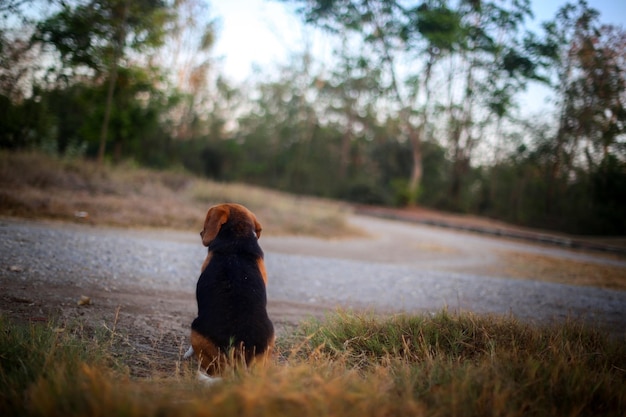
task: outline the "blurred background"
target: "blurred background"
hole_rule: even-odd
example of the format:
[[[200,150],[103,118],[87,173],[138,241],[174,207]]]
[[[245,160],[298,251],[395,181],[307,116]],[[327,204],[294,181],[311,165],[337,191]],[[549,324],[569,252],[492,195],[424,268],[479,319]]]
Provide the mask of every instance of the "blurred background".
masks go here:
[[[96,165],[134,164],[161,170],[179,169],[218,181],[253,184],[300,195],[318,196],[356,203],[396,207],[416,206],[486,216],[521,225],[579,234],[625,235],[626,225],[626,1],[553,2],[518,0],[399,1],[383,0],[203,0],[0,0],[0,147],[3,153],[35,151],[61,158],[92,160]]]

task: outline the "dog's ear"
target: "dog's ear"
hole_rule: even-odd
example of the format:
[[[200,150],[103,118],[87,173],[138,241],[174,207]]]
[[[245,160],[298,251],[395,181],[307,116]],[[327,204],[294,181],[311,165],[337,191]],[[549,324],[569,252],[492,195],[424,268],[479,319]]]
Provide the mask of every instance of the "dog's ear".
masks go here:
[[[202,238],[202,242],[204,246],[208,246],[215,239],[224,223],[226,223],[229,217],[230,211],[228,207],[223,205],[211,207],[207,213],[204,224],[204,227],[200,234]]]

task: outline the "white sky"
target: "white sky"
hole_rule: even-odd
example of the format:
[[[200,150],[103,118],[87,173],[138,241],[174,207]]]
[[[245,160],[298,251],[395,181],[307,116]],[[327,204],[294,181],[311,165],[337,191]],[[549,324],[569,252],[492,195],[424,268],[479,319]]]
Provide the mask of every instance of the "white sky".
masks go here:
[[[253,66],[267,68],[280,63],[286,63],[290,53],[303,52],[306,45],[312,44],[314,53],[318,55],[330,54],[332,49],[328,37],[314,31],[311,27],[304,27],[299,17],[294,14],[295,6],[275,0],[209,0],[212,15],[221,21],[215,48],[216,55],[222,58],[225,75],[234,81],[244,81],[252,72]],[[588,0],[589,6],[600,11],[600,22],[626,27],[626,0]],[[533,10],[537,27],[542,22],[553,18],[558,8],[565,4],[566,0],[532,0]]]
[[[216,55],[223,58],[225,75],[233,80],[241,81],[251,74],[253,66],[266,67],[285,62],[290,53],[302,51],[307,32],[312,33],[310,28],[304,28],[298,16],[293,13],[294,7],[276,0],[212,0],[210,4],[211,12],[220,22],[215,49]]]

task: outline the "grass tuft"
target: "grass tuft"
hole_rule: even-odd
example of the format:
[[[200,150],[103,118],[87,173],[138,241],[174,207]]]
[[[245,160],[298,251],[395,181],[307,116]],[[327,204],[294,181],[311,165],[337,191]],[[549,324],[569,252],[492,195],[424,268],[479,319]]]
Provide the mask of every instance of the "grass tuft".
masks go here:
[[[433,316],[396,315],[387,317],[339,312],[323,320],[306,322],[291,336],[281,341],[279,359],[269,366],[229,372],[222,382],[208,387],[195,380],[194,362],[186,362],[178,373],[169,377],[130,378],[125,367],[111,358],[107,335],[87,337],[81,329],[59,328],[49,325],[19,325],[0,318],[0,414],[34,416],[42,415],[211,416],[383,416],[387,415],[512,416],[545,415],[587,416],[591,415],[622,416],[626,400],[626,348],[624,344],[575,323],[540,327],[520,323],[509,317],[481,316],[468,313],[454,314],[443,311]]]
[[[328,318],[325,322],[313,321],[300,328],[301,335],[307,335],[300,353],[306,356],[325,354],[331,360],[347,361],[348,368],[361,370],[367,378],[381,368],[389,370],[396,389],[418,402],[433,414],[454,415],[620,415],[626,400],[626,346],[594,330],[573,322],[552,326],[539,327],[521,323],[510,317],[480,316],[469,313],[455,315],[443,311],[432,317],[400,315],[382,319],[372,315],[355,315],[344,312]]]
[[[89,367],[97,367],[107,373],[119,367],[113,363],[111,356],[106,349],[106,345],[88,337],[81,327],[57,326],[53,324],[42,324],[16,325],[0,315],[0,409],[10,413],[26,408],[45,408],[48,403],[66,399],[66,385],[71,386],[87,368],[86,363],[90,363]]]

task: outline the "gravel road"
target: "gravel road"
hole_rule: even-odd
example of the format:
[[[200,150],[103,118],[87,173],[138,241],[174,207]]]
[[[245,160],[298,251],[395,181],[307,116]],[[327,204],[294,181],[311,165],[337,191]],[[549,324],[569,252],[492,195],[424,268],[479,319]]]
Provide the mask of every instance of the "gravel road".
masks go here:
[[[560,258],[609,264],[626,268],[626,260],[528,244],[425,226],[353,215],[350,221],[370,235],[363,238],[326,240],[304,237],[262,237],[260,243],[265,251],[269,282],[268,294],[270,314],[280,332],[307,316],[321,316],[325,311],[339,307],[366,308],[381,312],[433,312],[444,308],[482,313],[511,314],[524,320],[547,322],[574,317],[605,328],[620,339],[626,336],[626,292],[483,275],[480,271],[499,262],[498,251],[541,253]],[[149,328],[153,330],[141,343],[148,344],[171,333],[170,350],[181,349],[195,311],[194,289],[206,249],[201,244],[197,233],[162,230],[131,230],[49,222],[0,219],[0,313],[33,319],[59,313],[62,317],[86,317],[107,322],[115,320],[132,331]],[[88,295],[92,302],[87,307],[78,307],[76,301],[81,295]]]

